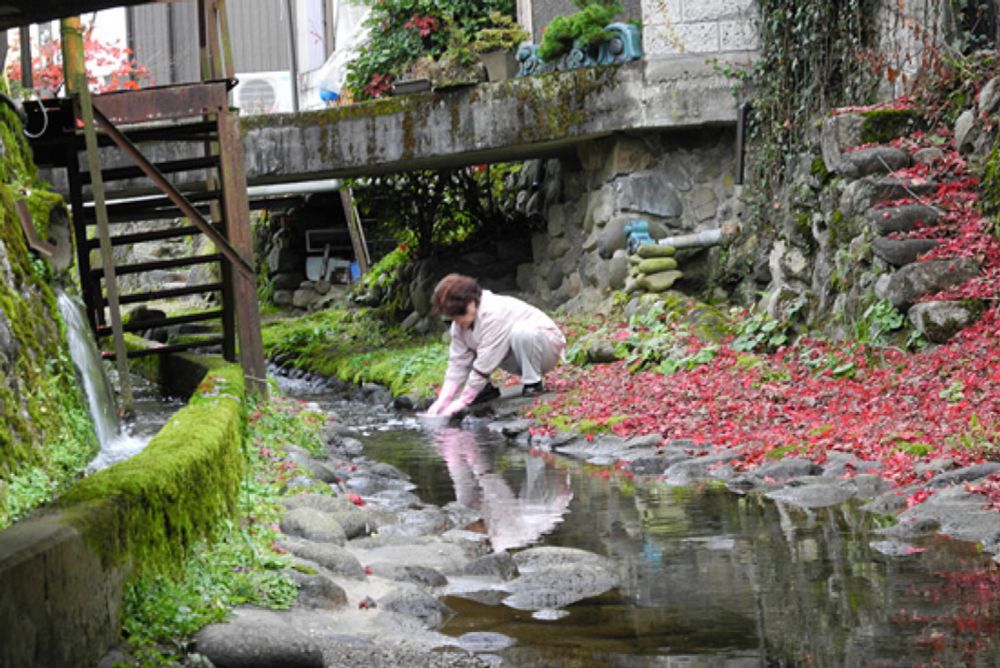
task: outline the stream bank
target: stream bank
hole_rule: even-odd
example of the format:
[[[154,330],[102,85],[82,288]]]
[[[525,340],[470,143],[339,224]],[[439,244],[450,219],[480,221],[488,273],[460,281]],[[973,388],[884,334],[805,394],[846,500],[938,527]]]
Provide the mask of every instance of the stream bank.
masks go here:
[[[885,489],[873,475],[841,480],[832,464],[821,472],[787,461],[768,476],[791,479],[771,500],[759,493],[737,496],[708,481],[712,464],[686,443],[670,443],[658,453],[648,439],[617,442],[568,436],[532,438],[528,422],[514,417],[520,400],[501,400],[490,414],[466,419],[459,428],[422,429],[413,418],[367,403],[344,401],[321,380],[300,379],[284,389],[332,416],[324,429],[327,453],[316,457],[290,446],[283,461],[293,462],[278,545],[292,556],[300,593],[290,612],[239,609],[235,619],[200,631],[196,648],[216,665],[274,665],[342,666],[364,661],[378,665],[661,665],[665,657],[698,666],[821,665],[954,665],[996,655],[997,568],[972,545],[928,534],[901,536],[877,514],[858,512],[856,498],[874,498]],[[671,460],[668,485],[653,463]],[[321,480],[327,480],[333,495],[314,493]]]

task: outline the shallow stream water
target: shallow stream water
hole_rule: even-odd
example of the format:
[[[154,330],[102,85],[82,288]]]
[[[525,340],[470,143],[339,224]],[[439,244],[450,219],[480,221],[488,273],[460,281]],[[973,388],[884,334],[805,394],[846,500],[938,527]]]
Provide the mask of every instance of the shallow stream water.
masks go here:
[[[370,458],[393,464],[410,475],[423,502],[441,505],[456,500],[479,511],[494,547],[514,550],[533,544],[583,548],[610,557],[620,566],[622,585],[608,594],[571,605],[560,619],[538,620],[529,612],[452,597],[443,599],[457,613],[441,631],[452,637],[474,632],[503,635],[515,641],[512,647],[496,652],[505,665],[522,666],[905,666],[1000,666],[1000,568],[973,545],[936,537],[918,541],[908,554],[887,557],[878,550],[885,537],[877,533],[879,518],[846,505],[807,513],[757,497],[741,497],[720,489],[668,487],[656,482],[638,483],[604,469],[583,466],[508,445],[502,436],[485,429],[421,429],[417,420],[360,404],[326,402],[306,384],[285,385],[290,394],[317,401],[347,424],[354,424]]]

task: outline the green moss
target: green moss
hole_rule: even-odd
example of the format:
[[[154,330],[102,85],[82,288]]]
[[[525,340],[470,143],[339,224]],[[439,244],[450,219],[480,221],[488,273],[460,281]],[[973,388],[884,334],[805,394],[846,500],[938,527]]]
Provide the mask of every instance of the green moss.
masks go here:
[[[829,174],[828,170],[826,169],[825,162],[821,156],[816,156],[812,161],[810,168],[810,173],[821,181],[825,181]]]
[[[447,365],[447,346],[435,337],[415,337],[394,327],[387,326],[368,311],[333,308],[298,318],[269,322],[263,328],[263,342],[267,356],[291,355],[295,366],[319,374],[357,383],[372,382],[388,386],[395,396],[407,394],[420,398],[433,396],[434,389],[439,385]]]
[[[238,366],[230,365],[214,371],[205,379],[187,406],[179,411],[153,439],[142,453],[83,480],[60,499],[66,521],[78,529],[106,567],[121,565],[130,566],[132,575],[175,571],[193,544],[212,535],[222,519],[235,513],[243,468],[244,390],[242,371]]]
[[[51,268],[29,252],[14,207],[16,200],[26,200],[36,222],[48,223],[48,210],[61,202],[39,178],[18,119],[6,106],[0,106],[0,257],[0,326],[11,340],[0,358],[0,527],[5,526],[59,491],[81,471],[98,447],[66,343],[65,328],[59,316],[54,293],[49,284]],[[43,239],[47,230],[43,227],[38,230]]]
[[[901,136],[907,135],[917,129],[921,113],[915,109],[879,109],[863,112],[864,123],[862,131],[862,143],[884,143]]]

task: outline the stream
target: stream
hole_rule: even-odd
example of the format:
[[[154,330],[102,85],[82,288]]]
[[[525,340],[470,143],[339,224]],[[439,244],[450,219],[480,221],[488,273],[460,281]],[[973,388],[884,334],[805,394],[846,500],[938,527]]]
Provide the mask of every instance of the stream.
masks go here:
[[[742,497],[712,486],[670,487],[658,482],[639,482],[603,469],[516,447],[481,421],[460,428],[422,429],[416,418],[358,402],[335,401],[318,385],[283,378],[278,381],[287,395],[314,402],[354,429],[370,458],[393,465],[409,475],[422,502],[442,505],[457,501],[476,510],[495,550],[542,545],[582,548],[611,558],[620,568],[622,584],[604,595],[581,601],[545,617],[444,589],[442,601],[457,613],[440,630],[445,635],[508,639],[488,651],[497,664],[519,666],[907,666],[1000,666],[1000,568],[974,545],[938,537],[919,539],[907,553],[886,555],[878,528],[887,522],[848,503],[807,512],[754,496]]]

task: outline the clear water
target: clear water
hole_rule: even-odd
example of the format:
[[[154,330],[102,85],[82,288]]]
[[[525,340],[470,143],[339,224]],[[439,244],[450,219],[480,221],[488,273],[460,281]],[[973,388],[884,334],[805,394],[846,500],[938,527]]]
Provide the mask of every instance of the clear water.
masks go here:
[[[871,545],[886,538],[876,533],[876,518],[847,506],[804,513],[759,498],[741,498],[723,490],[640,485],[597,469],[508,447],[502,438],[487,431],[421,430],[418,422],[355,404],[320,403],[359,429],[368,455],[408,471],[425,501],[441,505],[457,498],[482,512],[489,535],[509,548],[541,544],[579,547],[611,557],[622,568],[623,585],[606,595],[572,605],[562,619],[541,622],[526,612],[451,597],[445,601],[458,613],[442,631],[455,637],[470,632],[497,632],[517,641],[513,647],[496,652],[506,665],[525,666],[899,666],[1000,666],[1000,568],[973,545],[936,537],[914,542],[911,556],[885,558]]]

